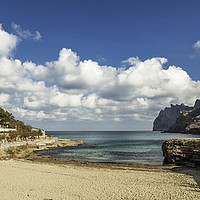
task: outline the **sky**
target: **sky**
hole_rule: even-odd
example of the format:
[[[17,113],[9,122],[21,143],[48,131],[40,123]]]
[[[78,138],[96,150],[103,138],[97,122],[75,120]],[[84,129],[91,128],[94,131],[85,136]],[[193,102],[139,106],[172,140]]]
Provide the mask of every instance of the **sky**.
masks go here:
[[[189,105],[193,105],[196,99],[200,98],[200,70],[199,66],[200,58],[200,14],[199,9],[200,1],[194,0],[159,1],[155,0],[123,0],[100,0],[75,0],[71,1],[65,0],[18,0],[1,0],[0,6],[0,106],[12,113],[16,118],[34,126],[48,130],[152,130],[153,121],[161,109],[170,105],[183,103]]]

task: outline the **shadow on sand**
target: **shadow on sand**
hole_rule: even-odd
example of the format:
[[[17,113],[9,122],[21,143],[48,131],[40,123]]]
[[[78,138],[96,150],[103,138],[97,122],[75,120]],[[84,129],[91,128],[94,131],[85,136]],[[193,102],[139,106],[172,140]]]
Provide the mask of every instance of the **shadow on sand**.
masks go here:
[[[174,168],[170,170],[177,173],[179,173],[183,174],[193,177],[196,182],[199,185],[197,186],[192,184],[190,185],[190,189],[194,191],[195,190],[199,190],[200,186],[200,167],[192,168],[193,167],[179,166],[178,167],[174,167]]]

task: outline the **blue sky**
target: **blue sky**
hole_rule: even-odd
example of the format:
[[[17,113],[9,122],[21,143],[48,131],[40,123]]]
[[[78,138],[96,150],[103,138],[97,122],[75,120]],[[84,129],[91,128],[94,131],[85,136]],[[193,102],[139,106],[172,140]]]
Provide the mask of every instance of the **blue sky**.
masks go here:
[[[32,41],[25,41],[19,45],[16,57],[20,57],[23,60],[34,60],[32,61],[43,63],[52,59],[56,59],[58,53],[62,47],[70,48],[79,54],[82,59],[90,59],[103,61],[105,58],[105,63],[116,67],[121,66],[121,61],[132,56],[137,56],[143,60],[153,57],[167,57],[170,64],[180,66],[188,72],[193,79],[198,79],[198,72],[200,57],[198,56],[192,59],[190,57],[194,52],[192,46],[199,38],[200,33],[199,26],[200,11],[199,11],[200,1],[144,1],[145,0],[137,1],[111,1],[59,1],[44,0],[42,1],[1,1],[0,16],[1,22],[6,30],[12,31],[10,24],[12,21],[21,25],[24,29],[28,29],[33,31],[38,30],[42,36],[42,41],[36,43]]]
[[[199,93],[198,83],[200,71],[199,67],[200,57],[200,47],[197,43],[200,39],[200,28],[199,24],[200,14],[199,10],[200,2],[192,0],[160,1],[155,0],[151,1],[144,0],[136,1],[132,0],[118,1],[101,1],[57,0],[27,1],[23,0],[15,1],[1,1],[0,10],[0,22],[4,31],[9,34],[15,35],[18,39],[12,50],[12,54],[6,57],[10,59],[20,59],[23,68],[26,61],[36,64],[36,68],[28,68],[30,80],[36,83],[43,80],[46,88],[56,86],[62,97],[70,99],[72,95],[80,96],[81,101],[90,94],[98,100],[113,100],[102,107],[99,103],[92,105],[75,104],[85,113],[81,119],[77,116],[64,118],[64,113],[77,106],[70,107],[67,103],[60,102],[62,109],[63,129],[67,129],[69,123],[72,130],[82,123],[81,129],[95,129],[99,123],[107,129],[143,129],[151,129],[153,119],[162,108],[173,103],[183,103],[193,104]],[[85,78],[90,76],[89,72],[80,76],[81,66],[79,71],[75,72],[67,71],[65,78],[58,75],[59,67],[55,62],[51,68],[45,63],[57,61],[62,48],[71,49],[72,52],[66,51],[62,54],[73,56],[73,52],[80,58],[73,58],[83,62],[90,60],[98,62],[98,66],[109,66],[118,70],[114,76],[109,70],[95,71],[96,77],[115,77],[93,84],[94,80],[90,80],[90,85]],[[10,93],[6,94],[1,90],[2,95],[9,95],[9,104],[2,103],[0,106],[10,110],[20,118],[38,126],[44,125],[49,128],[53,121],[44,118],[36,120],[24,113],[31,111],[36,115],[40,112],[48,116],[47,107],[53,105],[44,100],[45,106],[31,107],[29,102],[40,102],[37,95],[30,92],[33,99],[25,101],[25,93],[16,89],[17,96],[12,96]],[[163,79],[158,82],[158,86],[152,86],[151,80],[143,80],[146,86],[134,82],[139,75],[146,76],[153,71],[149,65],[153,67],[155,62],[157,69],[155,79],[160,79],[160,62],[162,70],[168,70],[170,66],[175,66],[175,71],[164,71],[165,78],[171,80],[170,84],[176,85],[178,80],[180,86],[184,83],[188,84],[181,93],[175,93],[164,86],[160,88]],[[137,74],[133,76],[134,81],[122,84],[115,80],[119,80],[118,74],[127,75],[131,70],[120,72],[120,70],[129,70],[133,66],[139,69]],[[47,74],[36,74],[39,65],[43,66]],[[105,116],[110,111],[105,111],[105,106],[113,111],[113,116],[109,117],[109,123]],[[101,84],[107,85],[107,81],[114,84],[106,89],[100,89]],[[148,64],[149,73],[144,73],[141,66]],[[146,88],[156,90],[155,94],[151,95],[146,93]],[[138,57],[139,64],[127,60],[132,57]],[[150,62],[144,62],[157,57],[167,59],[167,61],[154,60]],[[136,109],[136,101],[144,107],[140,110]],[[24,115],[17,115],[17,109],[23,109]],[[125,103],[135,105],[129,109],[124,107]],[[53,68],[55,77],[46,71]],[[166,90],[166,94],[159,94],[161,90]],[[37,32],[42,37],[35,39]],[[185,96],[187,88],[191,93]],[[123,95],[118,94],[119,90],[123,90]],[[16,102],[16,97],[20,98],[20,103]],[[58,122],[54,121],[54,127],[57,127]],[[139,92],[139,87],[143,87],[145,89]],[[98,119],[97,114],[103,115]],[[69,79],[68,73],[72,73]],[[155,103],[159,106],[151,106]],[[144,113],[152,113],[148,116]],[[67,62],[66,67],[71,64]],[[56,115],[55,118],[61,119]]]

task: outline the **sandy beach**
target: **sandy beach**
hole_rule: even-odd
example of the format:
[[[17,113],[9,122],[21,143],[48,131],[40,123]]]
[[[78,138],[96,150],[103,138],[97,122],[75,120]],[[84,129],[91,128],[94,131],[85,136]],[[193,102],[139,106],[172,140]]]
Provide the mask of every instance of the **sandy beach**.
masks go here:
[[[140,199],[144,200],[157,199],[161,200],[170,199],[190,199],[194,200],[200,199],[200,190],[199,186],[200,182],[200,170],[191,168],[168,166],[151,166],[147,167],[140,165],[136,166],[132,165],[99,164],[88,164],[83,162],[80,165],[78,162],[65,164],[58,164],[50,162],[36,162],[25,160],[14,160],[4,160],[0,161],[0,199],[5,200],[21,200],[25,199],[36,200],[61,200],[65,199],[74,200],[78,199],[91,200],[99,199],[104,200],[111,199],[115,200],[134,199]]]

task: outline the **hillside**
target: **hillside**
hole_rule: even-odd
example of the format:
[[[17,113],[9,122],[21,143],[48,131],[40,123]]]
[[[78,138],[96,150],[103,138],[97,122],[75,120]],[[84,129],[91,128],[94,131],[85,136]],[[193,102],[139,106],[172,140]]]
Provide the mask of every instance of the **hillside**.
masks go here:
[[[42,131],[43,130],[34,128],[30,125],[27,125],[23,122],[19,120],[16,120],[14,116],[10,113],[1,108],[0,109],[0,141],[5,140],[16,140],[18,139],[25,140],[28,138],[33,138],[38,137],[43,135]]]
[[[3,127],[15,128],[16,122],[15,117],[11,114],[13,113],[8,113],[10,112],[6,111],[0,107],[0,126]]]

